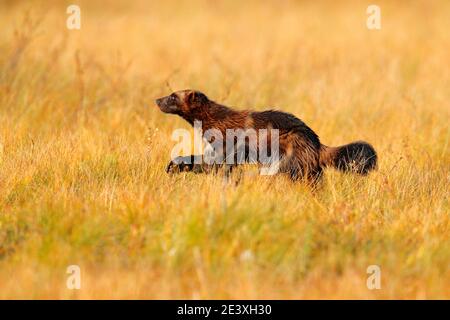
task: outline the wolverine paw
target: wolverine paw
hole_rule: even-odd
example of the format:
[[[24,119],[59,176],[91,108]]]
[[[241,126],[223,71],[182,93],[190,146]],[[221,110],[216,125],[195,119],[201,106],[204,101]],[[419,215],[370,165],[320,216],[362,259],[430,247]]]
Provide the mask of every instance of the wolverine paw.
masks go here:
[[[169,173],[174,173],[187,172],[192,171],[193,167],[193,165],[191,161],[191,157],[182,157],[180,156],[170,161],[166,168],[166,172]]]
[[[190,156],[180,156],[170,161],[166,168],[166,173],[172,173],[189,172],[191,171],[195,173],[203,173],[208,168],[202,162],[202,155],[192,155]]]

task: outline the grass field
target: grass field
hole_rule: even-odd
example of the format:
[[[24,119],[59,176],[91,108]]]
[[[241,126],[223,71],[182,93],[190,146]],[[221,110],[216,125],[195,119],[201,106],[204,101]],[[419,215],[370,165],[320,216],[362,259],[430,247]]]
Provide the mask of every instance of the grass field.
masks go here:
[[[450,298],[450,144],[450,1],[377,1],[382,13],[382,30],[367,30],[367,1],[244,1],[141,1],[76,1],[81,9],[81,30],[66,29],[68,1],[0,1],[0,298],[275,298],[386,298]],[[198,88],[214,100],[233,106],[262,110],[272,106],[293,113],[310,125],[327,145],[340,145],[359,139],[371,142],[379,153],[379,169],[365,178],[327,170],[317,193],[283,176],[271,177],[252,175],[249,167],[238,184],[236,173],[227,185],[220,176],[185,174],[169,177],[163,171],[175,142],[170,139],[173,129],[190,127],[182,119],[161,113],[152,101],[156,98],[182,88]],[[70,264],[81,267],[81,290],[68,290],[66,269]],[[368,265],[378,265],[381,270],[381,290],[369,290],[366,285]]]

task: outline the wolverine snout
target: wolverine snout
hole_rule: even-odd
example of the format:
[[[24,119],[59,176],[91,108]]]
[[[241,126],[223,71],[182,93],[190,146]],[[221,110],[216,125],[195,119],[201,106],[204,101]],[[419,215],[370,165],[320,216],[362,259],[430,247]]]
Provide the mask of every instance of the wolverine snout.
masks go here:
[[[162,112],[167,113],[177,113],[178,111],[178,107],[174,99],[169,96],[164,97],[160,98],[159,98],[155,100],[155,102],[158,106]]]

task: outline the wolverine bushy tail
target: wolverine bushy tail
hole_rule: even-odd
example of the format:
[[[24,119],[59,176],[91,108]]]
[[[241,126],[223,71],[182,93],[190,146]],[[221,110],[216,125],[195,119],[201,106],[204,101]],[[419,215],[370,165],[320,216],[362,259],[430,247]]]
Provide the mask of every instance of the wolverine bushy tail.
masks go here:
[[[358,141],[339,147],[330,147],[323,145],[321,146],[320,157],[321,166],[329,166],[345,172],[355,172],[364,175],[377,167],[377,155],[375,150],[369,143],[362,141]]]

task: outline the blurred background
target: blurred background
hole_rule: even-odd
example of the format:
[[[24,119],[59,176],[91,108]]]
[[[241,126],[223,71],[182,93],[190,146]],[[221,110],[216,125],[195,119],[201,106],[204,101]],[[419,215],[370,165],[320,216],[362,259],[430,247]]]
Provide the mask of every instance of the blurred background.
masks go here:
[[[199,1],[11,1],[0,0],[0,284],[0,297],[117,298],[405,298],[449,297],[449,220],[448,215],[450,83],[450,1]],[[160,113],[153,99],[187,87],[202,90],[212,100],[231,106],[261,110],[271,107],[294,113],[316,131],[325,145],[339,145],[359,139],[371,142],[379,152],[379,171],[364,180],[327,171],[323,190],[315,195],[281,178],[267,181],[259,177],[244,181],[235,188],[224,189],[219,178],[185,175],[171,180],[163,172],[175,142],[169,139],[175,128],[190,128],[183,120]],[[81,264],[85,291],[73,292],[64,288],[66,265]],[[374,263],[382,265],[384,291],[367,291],[365,267]],[[69,30],[66,25],[68,5],[75,4],[81,8],[81,30]],[[381,30],[369,30],[366,26],[368,5],[377,4],[381,10]]]

